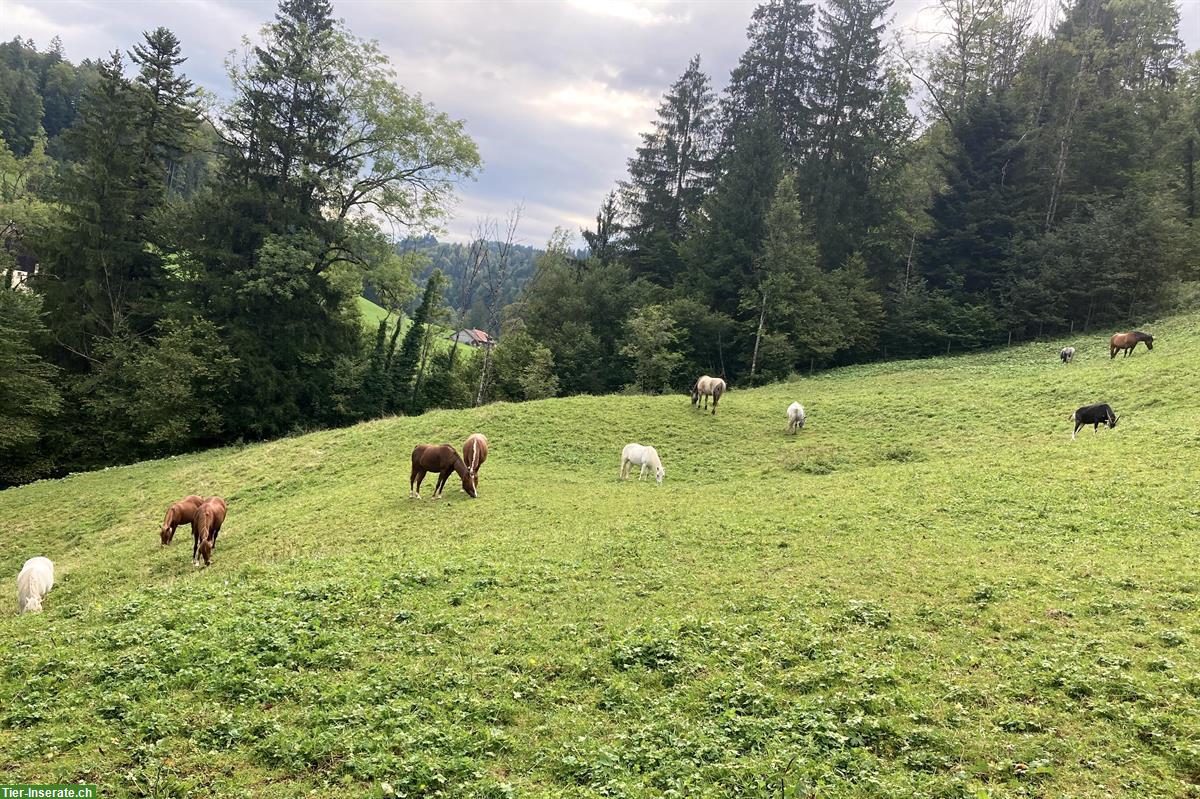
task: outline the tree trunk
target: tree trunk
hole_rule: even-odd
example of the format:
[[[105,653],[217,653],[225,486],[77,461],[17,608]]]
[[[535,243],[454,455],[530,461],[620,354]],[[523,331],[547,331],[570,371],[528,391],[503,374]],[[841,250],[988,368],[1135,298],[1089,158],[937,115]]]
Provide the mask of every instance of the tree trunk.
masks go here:
[[[417,398],[421,389],[432,347],[433,337],[432,326],[427,324],[422,339],[422,347],[417,374],[414,383],[410,399],[410,406],[415,408]]]
[[[1185,182],[1186,198],[1187,218],[1192,220],[1196,217],[1195,172],[1195,137],[1188,137],[1185,155]]]
[[[751,366],[749,383],[752,387],[755,382],[758,355],[765,324],[765,319],[767,296],[765,291],[762,296],[760,311],[760,315],[757,328]]]
[[[397,344],[402,328],[403,316],[398,314],[393,333],[390,340],[387,355],[385,361],[385,370],[390,370]]]
[[[478,407],[482,405],[485,394],[485,390],[489,376],[491,356],[491,347],[485,345],[484,350],[484,362],[481,371],[481,377],[474,406]]]

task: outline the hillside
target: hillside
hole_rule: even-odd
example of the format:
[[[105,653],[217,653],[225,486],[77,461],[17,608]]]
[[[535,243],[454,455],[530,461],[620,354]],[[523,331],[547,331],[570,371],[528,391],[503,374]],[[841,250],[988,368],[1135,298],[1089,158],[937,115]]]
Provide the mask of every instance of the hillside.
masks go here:
[[[1200,791],[1200,573],[1197,569],[1200,473],[1200,316],[1151,325],[1156,349],[1109,361],[1105,335],[1075,336],[1076,363],[1060,365],[1057,341],[974,356],[870,365],[725,396],[717,417],[695,413],[685,397],[583,397],[437,413],[79,475],[0,492],[0,568],[11,596],[0,622],[0,770],[8,781],[98,781],[105,797],[238,795],[289,798],[332,784],[347,796],[632,797],[1186,796]],[[461,441],[478,429],[493,443],[475,502],[451,478],[444,500],[407,500],[408,454],[415,442]],[[192,569],[188,530],[161,549],[157,529],[168,503],[189,492],[224,495],[231,509],[210,569]],[[60,578],[41,615],[14,616],[12,578],[31,555],[51,556]],[[656,445],[668,470],[663,486],[617,480],[620,446],[631,440]],[[1121,414],[1119,427],[1071,440],[1071,410],[1106,400]],[[809,424],[797,437],[784,435],[784,408],[795,398],[806,404]]]

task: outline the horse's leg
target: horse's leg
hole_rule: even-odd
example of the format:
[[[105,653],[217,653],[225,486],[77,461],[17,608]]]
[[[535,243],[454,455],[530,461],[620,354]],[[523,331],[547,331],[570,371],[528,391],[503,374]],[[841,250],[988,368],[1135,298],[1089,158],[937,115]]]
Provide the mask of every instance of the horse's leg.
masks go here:
[[[193,526],[193,536],[194,540],[193,551],[193,566],[198,565],[199,551],[199,535],[197,530]]]
[[[409,498],[414,498],[416,492],[414,487],[417,475],[417,469],[413,467],[410,474],[410,489]]]
[[[717,405],[719,401],[719,397],[717,395],[713,395],[712,415],[715,416],[717,409]]]
[[[639,474],[639,481],[643,480],[646,474],[647,464],[643,462],[640,469]]]
[[[420,499],[420,489],[427,472],[423,469],[419,469],[417,472],[415,498]]]

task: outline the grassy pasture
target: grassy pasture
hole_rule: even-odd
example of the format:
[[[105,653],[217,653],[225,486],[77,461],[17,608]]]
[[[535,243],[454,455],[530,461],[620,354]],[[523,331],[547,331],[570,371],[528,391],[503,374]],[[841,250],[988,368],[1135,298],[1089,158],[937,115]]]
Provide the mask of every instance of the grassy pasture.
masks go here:
[[[693,411],[685,397],[586,397],[442,412],[73,476],[0,493],[0,571],[9,582],[30,555],[52,557],[60,580],[41,615],[0,614],[0,772],[8,781],[98,781],[108,796],[301,796],[330,785],[356,796],[535,797],[1017,797],[1200,796],[1200,507],[1200,317],[1178,317],[1154,326],[1156,350],[1109,361],[1105,335],[1076,336],[1076,363],[1060,365],[1055,341],[973,356],[863,366],[725,396],[716,418]],[[407,500],[408,455],[415,442],[461,441],[478,429],[492,441],[476,502],[451,479],[444,500]],[[157,527],[168,503],[187,493],[223,494],[230,510],[210,569],[192,569],[188,529],[160,549]],[[619,449],[630,440],[656,445],[668,470],[664,485],[618,481]],[[1108,400],[1122,417],[1116,429],[1069,440],[1074,407]],[[804,402],[809,424],[795,438],[784,434],[786,405]]]

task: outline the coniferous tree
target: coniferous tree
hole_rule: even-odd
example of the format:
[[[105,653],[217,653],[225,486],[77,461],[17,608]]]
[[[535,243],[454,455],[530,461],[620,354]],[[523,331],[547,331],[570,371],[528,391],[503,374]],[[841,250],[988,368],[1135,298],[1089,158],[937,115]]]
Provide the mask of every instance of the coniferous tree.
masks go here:
[[[393,360],[390,375],[392,412],[415,413],[414,393],[415,381],[421,362],[423,345],[427,335],[427,324],[432,317],[440,300],[442,281],[441,272],[435,271],[426,282],[420,303],[413,314],[409,328],[405,331],[400,348]]]
[[[670,88],[659,107],[653,131],[642,135],[643,143],[629,163],[629,180],[621,185],[622,199],[629,217],[628,230],[632,252],[630,260],[636,275],[644,275],[660,285],[670,285],[680,268],[676,247],[686,234],[712,181],[716,126],[715,97],[696,55],[683,74]]]
[[[962,301],[985,298],[996,305],[1015,244],[1036,230],[1028,229],[1033,221],[1028,211],[1028,184],[1023,174],[1024,150],[1017,117],[1004,99],[985,99],[967,107],[954,128],[942,168],[946,189],[934,200],[930,213],[934,226],[921,249],[920,270],[932,287],[945,290]]]
[[[136,44],[130,54],[131,60],[140,67],[135,83],[141,91],[142,110],[141,115],[143,146],[142,159],[145,165],[145,184],[138,189],[153,197],[156,190],[165,191],[171,189],[171,177],[198,122],[197,114],[192,104],[194,91],[192,82],[175,69],[187,60],[180,55],[181,47],[178,38],[168,29],[161,27],[143,34],[143,43]]]
[[[768,0],[756,8],[747,30],[748,46],[731,75],[726,94],[721,103],[724,135],[722,149],[727,154],[739,132],[755,119],[769,115],[775,125],[786,156],[794,162],[801,160],[809,145],[813,115],[809,97],[813,87],[816,38],[814,27],[814,4],[799,0]]]
[[[850,252],[860,248],[867,231],[881,224],[891,208],[882,188],[888,172],[899,168],[901,151],[911,126],[904,104],[908,87],[885,71],[883,33],[885,17],[892,0],[832,0],[821,10],[819,27],[822,36],[812,94],[815,115],[812,142],[804,174],[814,226],[824,263],[829,269],[843,262]]]
[[[716,187],[706,201],[696,230],[682,248],[687,265],[686,290],[704,304],[731,317],[757,321],[756,313],[746,311],[741,304],[743,289],[752,283],[753,272],[761,255],[768,211],[783,169],[783,156],[774,121],[769,116],[752,119],[739,134],[725,160],[725,169]],[[749,368],[750,352],[744,345],[739,360],[730,369]],[[747,323],[751,331],[746,338],[752,345],[753,323]]]
[[[74,160],[64,172],[58,195],[64,209],[60,230],[51,238],[48,255],[36,284],[45,298],[50,325],[67,361],[83,369],[92,357],[97,341],[144,333],[159,312],[161,260],[144,246],[149,234],[147,221],[141,122],[143,106],[123,72],[120,54],[98,65],[98,80],[85,99],[79,122],[68,134],[66,144]]]
[[[13,291],[0,287],[0,339],[5,343],[0,349],[0,486],[23,482],[47,475],[55,466],[45,445],[46,432],[55,421],[62,404],[60,392],[53,381],[55,371],[37,354],[36,340],[46,332],[39,314],[41,302],[35,294]]]
[[[619,209],[615,192],[609,192],[597,213],[595,230],[582,230],[581,233],[588,246],[590,255],[605,264],[610,263],[624,253],[627,243],[623,237],[625,229],[619,220]]]

